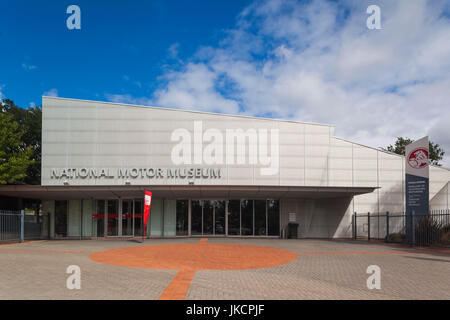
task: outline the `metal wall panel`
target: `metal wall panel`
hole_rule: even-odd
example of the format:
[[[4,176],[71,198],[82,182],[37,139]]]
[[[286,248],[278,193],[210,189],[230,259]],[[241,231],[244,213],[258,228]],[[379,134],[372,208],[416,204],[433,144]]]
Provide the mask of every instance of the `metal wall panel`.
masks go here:
[[[43,150],[42,185],[61,185],[63,181],[51,178],[51,168],[112,168],[115,172],[118,168],[143,167],[179,168],[188,167],[204,167],[221,168],[221,179],[196,179],[194,184],[265,185],[327,185],[327,163],[330,135],[333,131],[330,126],[222,115],[156,108],[43,97]],[[245,164],[225,164],[226,129],[241,129],[268,130],[269,142],[268,150],[270,153],[270,129],[279,130],[279,155],[276,159],[278,170],[275,174],[266,175],[260,170],[268,166],[260,163],[252,164],[249,159],[249,141],[247,141]],[[203,132],[208,129],[218,129],[224,136],[224,150],[218,154],[223,155],[223,165],[215,164],[210,166],[193,164],[179,165],[173,164],[171,157],[172,148],[178,143],[170,140],[174,130],[182,128],[187,129],[191,134],[191,139],[194,140],[194,121],[202,121]],[[69,185],[117,185],[124,184],[124,180],[116,177],[96,179],[66,179]],[[145,177],[132,179],[129,183],[143,185],[188,184],[187,179],[152,179]],[[194,141],[191,141],[192,153],[195,147]]]
[[[42,185],[62,185],[63,181],[50,178],[51,168],[109,168],[113,170],[120,168],[147,168],[152,167],[171,168],[208,167],[221,169],[221,179],[195,178],[196,185],[242,185],[376,187],[381,189],[370,194],[356,196],[349,210],[360,212],[404,211],[404,158],[399,156],[333,137],[334,130],[332,126],[265,119],[146,107],[45,97],[43,101]],[[273,175],[263,175],[260,170],[264,165],[249,163],[247,144],[245,164],[226,164],[204,165],[189,164],[173,165],[171,158],[172,149],[176,143],[170,140],[173,130],[184,128],[190,132],[193,141],[194,121],[202,121],[203,131],[214,128],[219,130],[226,138],[226,129],[279,129],[279,171]],[[430,171],[430,196],[432,205],[442,207],[449,192],[443,189],[450,179],[450,170],[431,166]],[[141,177],[128,180],[133,185],[170,185],[189,184],[188,179]],[[69,185],[124,185],[126,180],[115,177],[98,179],[68,179]],[[343,215],[343,222],[349,217]],[[225,157],[225,149],[220,154]]]

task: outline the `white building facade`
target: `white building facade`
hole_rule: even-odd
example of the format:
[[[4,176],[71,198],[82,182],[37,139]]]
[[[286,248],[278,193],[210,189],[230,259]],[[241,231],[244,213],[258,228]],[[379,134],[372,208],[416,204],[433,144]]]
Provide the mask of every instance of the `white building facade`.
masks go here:
[[[350,238],[352,234],[352,213],[402,213],[405,209],[405,178],[404,157],[334,137],[334,126],[269,119],[107,103],[48,97],[43,97],[42,168],[42,185],[33,196],[42,198],[44,213],[49,214],[50,237],[93,237],[140,236],[142,232],[142,203],[145,189],[154,192],[147,233],[149,237],[204,236],[220,236],[279,237],[283,235],[289,222],[298,223],[298,238]],[[430,171],[430,209],[449,209],[449,192],[450,170],[432,165]]]

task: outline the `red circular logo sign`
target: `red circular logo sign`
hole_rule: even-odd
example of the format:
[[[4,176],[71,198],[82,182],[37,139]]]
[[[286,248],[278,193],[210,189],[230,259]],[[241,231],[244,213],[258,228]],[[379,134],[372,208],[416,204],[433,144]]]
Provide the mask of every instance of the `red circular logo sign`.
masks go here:
[[[411,167],[415,169],[419,169],[427,166],[428,164],[429,153],[427,149],[421,148],[417,148],[412,151],[408,156],[408,163]]]

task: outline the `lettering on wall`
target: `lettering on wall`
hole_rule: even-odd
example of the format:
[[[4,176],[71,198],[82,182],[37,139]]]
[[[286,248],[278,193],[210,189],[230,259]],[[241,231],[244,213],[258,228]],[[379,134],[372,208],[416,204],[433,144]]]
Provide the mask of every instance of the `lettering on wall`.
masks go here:
[[[112,179],[116,178],[121,179],[165,179],[163,178],[172,179],[220,179],[222,176],[220,168],[203,168],[199,167],[183,168],[138,168],[120,168],[116,169],[108,168],[54,168],[50,169],[50,178],[55,179]]]

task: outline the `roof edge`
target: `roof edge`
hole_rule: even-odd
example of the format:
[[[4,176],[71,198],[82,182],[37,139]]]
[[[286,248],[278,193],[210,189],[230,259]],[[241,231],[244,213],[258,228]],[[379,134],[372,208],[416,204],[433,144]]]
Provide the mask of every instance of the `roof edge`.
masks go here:
[[[400,155],[396,153],[391,152],[387,150],[381,149],[383,148],[378,148],[365,145],[342,138],[334,136],[333,137],[333,138],[360,146],[372,149],[378,151],[382,152],[399,157],[403,158],[404,160],[405,156],[404,155]],[[428,166],[443,169],[449,171],[450,171],[450,168],[445,167],[436,165],[435,164],[431,164]]]
[[[283,119],[251,116],[212,112],[203,111],[199,111],[184,109],[171,108],[154,106],[144,105],[139,105],[123,103],[112,102],[91,100],[81,99],[68,98],[48,96],[42,96],[42,99],[48,99],[68,101],[74,101],[92,103],[96,103],[112,105],[119,106],[134,107],[141,108],[148,108],[160,110],[176,111],[181,112],[193,113],[222,116],[243,118],[247,119],[258,120],[263,120],[285,122],[321,126],[335,128],[335,125],[326,124],[310,122],[306,122],[300,121]]]

